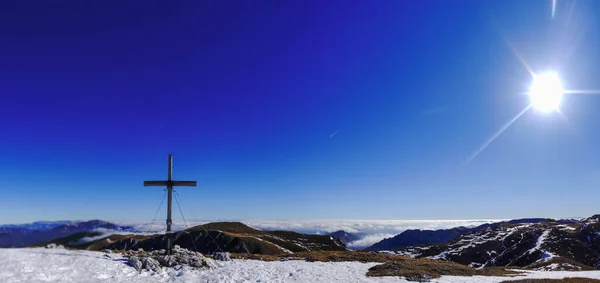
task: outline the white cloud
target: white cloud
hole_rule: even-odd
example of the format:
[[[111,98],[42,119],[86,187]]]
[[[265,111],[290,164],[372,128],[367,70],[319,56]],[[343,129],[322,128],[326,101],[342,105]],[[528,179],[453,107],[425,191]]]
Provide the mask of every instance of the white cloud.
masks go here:
[[[348,248],[355,249],[360,249],[368,247],[386,238],[390,238],[396,235],[397,234],[383,234],[379,233],[377,234],[370,234],[365,236],[359,240],[354,241],[347,244]]]
[[[498,222],[504,220],[490,220],[485,220],[312,220],[290,221],[268,220],[256,220],[240,221],[252,227],[262,230],[287,230],[310,234],[325,234],[340,230],[348,232],[363,235],[362,239],[349,243],[349,247],[356,247],[356,248],[369,246],[385,238],[394,236],[406,230],[413,229],[429,230],[446,229],[461,226],[471,227],[487,223]],[[163,220],[157,220],[156,222],[143,224],[118,223],[122,225],[131,225],[139,231],[149,233],[164,233],[166,226]],[[182,230],[186,228],[185,222],[178,220],[173,220],[173,231]],[[191,227],[202,224],[215,221],[201,220],[193,220],[187,222],[187,227]]]
[[[98,228],[92,231],[95,232],[99,232],[100,234],[96,236],[88,237],[84,237],[78,240],[77,243],[81,244],[90,242],[98,240],[107,237],[111,235],[117,235],[115,234],[124,235],[134,234],[141,235],[151,235],[155,233],[149,233],[129,232],[102,228]]]
[[[244,222],[253,227],[264,230],[274,230],[276,229],[297,231],[305,233],[328,233],[340,230],[352,233],[371,234],[387,234],[396,235],[408,229],[432,229],[430,230],[451,228],[461,226],[476,226],[481,224],[502,221],[500,220],[316,220],[294,221],[281,221],[265,220],[263,221],[255,220]]]

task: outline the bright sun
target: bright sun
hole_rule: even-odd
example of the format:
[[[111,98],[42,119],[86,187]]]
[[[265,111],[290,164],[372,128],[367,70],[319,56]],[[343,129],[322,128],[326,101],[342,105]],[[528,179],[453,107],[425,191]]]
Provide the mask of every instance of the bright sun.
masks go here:
[[[555,72],[548,72],[538,75],[536,75],[530,88],[529,93],[532,107],[537,110],[543,112],[558,111],[562,98],[564,90],[558,74]]]

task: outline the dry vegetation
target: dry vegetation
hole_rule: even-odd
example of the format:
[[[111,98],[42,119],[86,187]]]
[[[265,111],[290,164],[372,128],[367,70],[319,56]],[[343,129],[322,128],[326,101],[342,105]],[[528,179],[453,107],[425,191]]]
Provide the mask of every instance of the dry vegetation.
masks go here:
[[[367,272],[367,276],[401,276],[410,281],[420,281],[434,278],[438,278],[443,275],[460,276],[473,276],[477,275],[486,276],[498,276],[517,275],[520,273],[502,268],[492,268],[476,269],[463,265],[451,262],[435,260],[420,259],[418,260],[410,260],[387,262],[373,267]]]
[[[401,256],[375,253],[369,252],[347,251],[317,251],[313,252],[300,252],[292,254],[273,255],[253,254],[232,254],[231,257],[241,259],[253,259],[267,261],[290,260],[305,260],[310,261],[333,262],[353,261],[360,262],[387,262],[399,260],[415,260],[410,258]]]
[[[572,268],[567,268],[564,270],[575,271],[581,270],[583,271],[587,271],[596,270],[595,268],[588,266],[574,260],[568,258],[562,257],[554,257],[549,260],[541,261],[537,262],[526,267],[524,268],[529,269],[536,269],[547,266],[551,264],[567,264],[572,266]]]

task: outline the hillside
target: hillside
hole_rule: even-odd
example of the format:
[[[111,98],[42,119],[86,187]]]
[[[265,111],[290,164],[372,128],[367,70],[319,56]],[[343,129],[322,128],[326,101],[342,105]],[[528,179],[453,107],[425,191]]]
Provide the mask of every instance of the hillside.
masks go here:
[[[206,253],[222,250],[237,253],[264,254],[280,254],[310,251],[340,251],[347,250],[343,243],[331,236],[319,235],[310,235],[287,231],[261,231],[250,227],[240,222],[217,222],[197,226],[174,233],[174,244],[188,249]],[[166,244],[166,235],[143,236],[139,235],[112,235],[107,237],[89,242],[83,246],[78,237],[66,242],[62,239],[57,239],[57,244],[59,243],[69,247],[93,250],[109,249],[118,250],[129,250],[141,248],[145,250],[163,249]]]
[[[458,237],[446,244],[432,245],[400,249],[397,253],[419,258],[427,257],[428,258],[448,260],[475,267],[504,266],[514,266],[525,267],[535,265],[542,267],[540,263],[550,263],[562,259],[574,261],[574,265],[586,266],[600,268],[600,215],[596,215],[580,221],[561,221],[547,220],[536,223],[526,223],[506,222],[495,225],[490,225],[482,229],[478,229]]]
[[[525,218],[523,219],[516,219],[507,221],[492,223],[488,223],[473,227],[458,227],[449,229],[429,230],[421,230],[419,229],[407,230],[393,237],[384,239],[363,250],[369,251],[386,251],[397,250],[409,247],[436,244],[442,244],[447,243],[459,236],[504,224],[534,224],[548,222],[555,222],[559,224],[568,224],[575,223],[575,220],[556,220],[545,218]]]

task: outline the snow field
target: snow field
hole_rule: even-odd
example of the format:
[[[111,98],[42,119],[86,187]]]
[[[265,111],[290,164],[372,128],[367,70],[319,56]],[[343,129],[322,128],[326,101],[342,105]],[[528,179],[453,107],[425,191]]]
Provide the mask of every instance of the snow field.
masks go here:
[[[102,282],[284,282],[410,282],[398,277],[386,277],[374,278],[365,276],[368,269],[378,263],[340,262],[314,262],[296,261],[266,262],[255,260],[235,260],[227,262],[219,262],[220,268],[211,270],[183,267],[168,269],[161,273],[150,272],[146,271],[139,273],[125,264],[124,260],[119,254],[113,254],[105,258],[104,253],[88,251],[76,251],[60,249],[25,248],[23,249],[0,249],[0,282],[10,283],[23,282],[89,282],[93,283]],[[500,282],[504,280],[530,278],[554,278],[575,277],[600,278],[600,271],[552,272],[528,271],[525,276],[509,277],[488,277],[478,276],[470,277],[444,276],[430,282]]]

